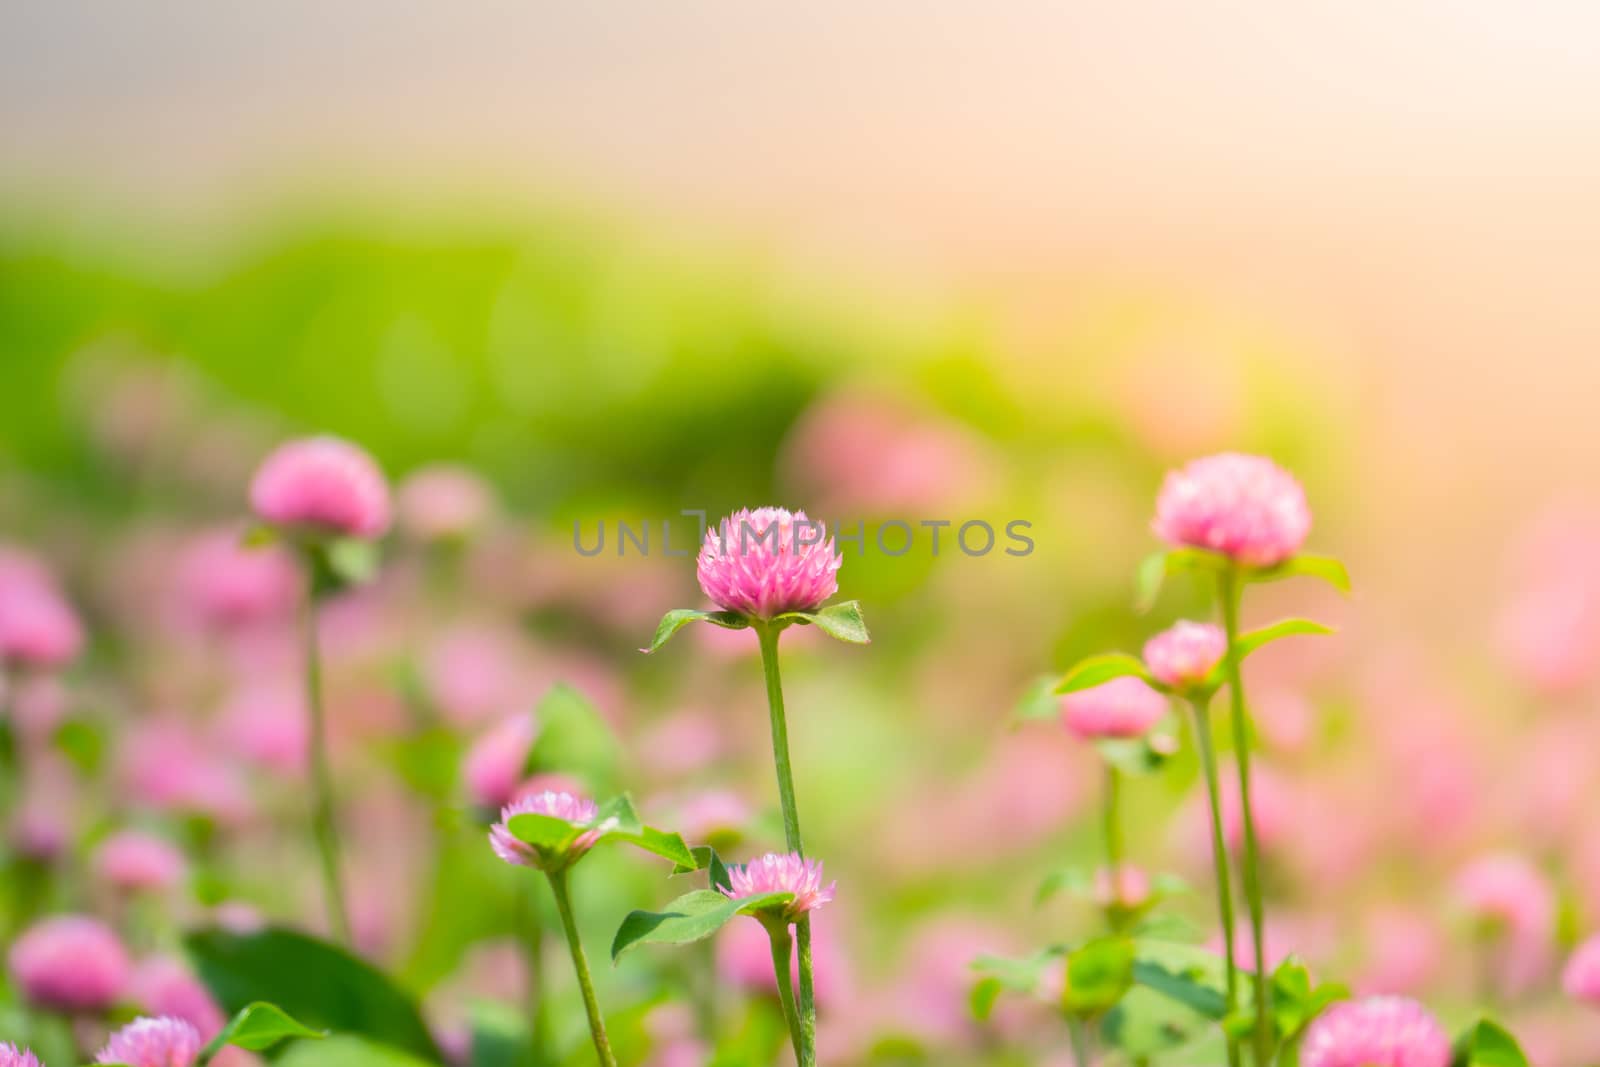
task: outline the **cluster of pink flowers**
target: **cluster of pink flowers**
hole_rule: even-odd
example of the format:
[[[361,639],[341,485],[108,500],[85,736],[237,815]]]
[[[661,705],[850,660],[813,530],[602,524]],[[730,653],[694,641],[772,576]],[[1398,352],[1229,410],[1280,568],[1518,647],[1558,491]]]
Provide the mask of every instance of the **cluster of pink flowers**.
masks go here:
[[[728,868],[729,885],[721,890],[732,899],[747,899],[775,893],[789,893],[794,898],[782,909],[785,918],[791,921],[834,900],[836,881],[824,885],[822,863],[817,860],[808,860],[795,853],[767,853],[741,866]]]
[[[22,1048],[8,1042],[0,1044],[0,1067],[43,1067],[31,1050]]]
[[[582,828],[590,828],[599,815],[597,805],[590,799],[564,791],[545,790],[513,801],[502,809],[500,820],[491,827],[489,839],[495,854],[505,862],[516,865],[542,868],[545,862],[536,848],[520,840],[510,831],[508,824],[514,816],[532,814],[548,816]],[[596,844],[603,832],[600,828],[591,828],[580,834],[567,849],[563,862],[570,863],[580,857]]]
[[[723,609],[756,619],[769,619],[787,612],[814,610],[837,591],[837,573],[843,560],[823,522],[808,519],[805,512],[766,507],[735,512],[718,526],[708,529],[697,562],[697,578],[706,596]]]
[[[78,617],[47,568],[31,556],[18,550],[0,547],[0,665],[11,663],[35,670],[50,670],[62,667],[77,656],[84,642],[84,633]]]

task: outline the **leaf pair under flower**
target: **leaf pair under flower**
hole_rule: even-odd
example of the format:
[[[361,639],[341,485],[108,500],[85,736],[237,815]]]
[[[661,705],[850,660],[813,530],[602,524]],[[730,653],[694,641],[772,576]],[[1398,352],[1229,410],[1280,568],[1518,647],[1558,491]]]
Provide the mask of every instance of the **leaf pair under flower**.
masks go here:
[[[1298,576],[1317,578],[1334,586],[1339,592],[1348,595],[1352,587],[1348,572],[1342,562],[1331,556],[1303,553],[1268,567],[1241,566],[1224,554],[1196,548],[1173,548],[1152,553],[1139,565],[1136,576],[1135,607],[1141,615],[1153,607],[1168,574],[1197,573],[1219,574],[1232,567],[1237,567],[1242,580],[1248,583],[1270,582]]]
[[[787,612],[774,617],[769,622],[780,626],[795,625],[815,625],[822,631],[840,641],[858,644],[870,644],[870,637],[858,601],[847,601],[810,611]],[[692,622],[701,621],[728,629],[745,629],[764,621],[730,611],[709,611],[694,609],[673,609],[663,616],[649,646],[640,650],[647,653],[655,651],[683,627]]]
[[[624,794],[601,805],[593,820],[586,823],[575,823],[550,815],[535,813],[515,814],[507,821],[507,828],[516,839],[536,850],[548,870],[566,865],[574,846],[587,835],[592,835],[591,845],[610,840],[621,841],[670,860],[677,866],[695,867],[695,856],[679,834],[644,825],[640,820],[628,795]]]

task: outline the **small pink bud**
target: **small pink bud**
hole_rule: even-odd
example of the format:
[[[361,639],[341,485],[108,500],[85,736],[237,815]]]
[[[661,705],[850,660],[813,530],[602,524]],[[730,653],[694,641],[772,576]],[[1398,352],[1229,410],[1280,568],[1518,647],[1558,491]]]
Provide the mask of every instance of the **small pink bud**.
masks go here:
[[[704,594],[720,608],[754,618],[768,619],[787,612],[815,610],[838,590],[836,576],[843,560],[823,522],[808,519],[804,511],[792,512],[782,508],[767,507],[736,512],[708,531],[697,561],[697,575]]]
[[[1193,461],[1167,475],[1159,493],[1153,526],[1157,536],[1171,545],[1193,547],[1218,552],[1248,566],[1272,566],[1298,553],[1311,528],[1311,516],[1302,487],[1292,476],[1265,457],[1234,453],[1222,453]]]
[[[99,1012],[111,1006],[127,987],[131,965],[123,945],[111,929],[95,919],[74,915],[61,915],[44,919],[25,930],[15,941],[8,956],[9,968],[26,1000],[42,1008],[68,1013]]]
[[[330,435],[294,440],[282,445],[265,459],[254,476],[250,492],[252,507],[261,519],[277,526],[339,536],[374,538],[383,535],[390,523],[389,489],[374,459],[356,445]]]
[[[110,836],[96,850],[94,865],[99,876],[113,887],[126,892],[153,892],[173,888],[183,879],[186,865],[182,853],[168,841],[154,835],[129,829]]]
[[[180,1019],[164,1016],[155,1018],[140,1018],[113,1033],[96,1059],[96,1064],[117,1064],[126,1067],[193,1067],[198,1061],[203,1044],[199,1033],[193,1025]]]
[[[1184,691],[1203,683],[1226,653],[1227,643],[1224,631],[1212,624],[1180,621],[1171,628],[1151,638],[1144,647],[1143,656],[1150,673],[1158,681],[1174,690]]]
[[[1569,959],[1563,971],[1562,980],[1563,989],[1569,997],[1594,1007],[1600,1007],[1600,935],[1591,937],[1579,945]]]
[[[791,893],[794,899],[783,908],[783,916],[791,922],[808,912],[818,909],[834,899],[836,881],[823,885],[822,863],[816,860],[808,860],[795,853],[782,854],[768,853],[748,863],[728,870],[729,886],[721,890],[732,899],[745,899],[775,893]]]
[[[1060,699],[1066,728],[1078,737],[1088,740],[1107,738],[1132,738],[1141,736],[1167,714],[1167,699],[1137,677],[1125,676],[1116,678],[1097,686],[1068,694]]]
[[[1410,999],[1390,995],[1336,1003],[1315,1020],[1308,1029],[1299,1053],[1302,1067],[1447,1067],[1451,1060],[1451,1043],[1435,1018],[1423,1006]]]

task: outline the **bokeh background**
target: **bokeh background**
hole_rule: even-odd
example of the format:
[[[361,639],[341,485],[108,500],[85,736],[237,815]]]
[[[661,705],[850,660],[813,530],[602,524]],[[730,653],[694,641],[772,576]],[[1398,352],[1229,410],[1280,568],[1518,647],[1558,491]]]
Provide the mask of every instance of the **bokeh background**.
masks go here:
[[[835,1038],[850,1057],[959,1009],[960,966],[933,992],[907,983],[974,946],[1018,951],[1091,921],[1061,901],[1035,910],[1033,888],[1051,868],[1093,860],[1094,763],[1048,727],[1011,728],[1011,707],[1036,675],[1108,646],[1129,646],[1204,598],[1180,586],[1142,619],[1129,594],[1161,470],[1195,454],[1232,447],[1268,452],[1305,479],[1318,520],[1313,543],[1350,561],[1355,597],[1284,585],[1263,590],[1252,615],[1309,614],[1339,623],[1339,637],[1264,654],[1252,667],[1288,812],[1278,890],[1287,941],[1322,967],[1425,993],[1459,1013],[1485,995],[1504,1001],[1549,1063],[1586,1062],[1594,1032],[1553,993],[1561,944],[1600,921],[1600,839],[1587,823],[1600,582],[1595,571],[1600,322],[1592,269],[1600,243],[1600,11],[1579,3],[1220,4],[723,4],[270,5],[11,3],[0,13],[0,510],[4,539],[42,551],[65,574],[95,637],[76,703],[111,737],[136,718],[174,713],[209,723],[237,678],[171,634],[138,633],[185,532],[240,515],[251,467],[283,435],[325,429],[362,441],[397,479],[434,460],[470,464],[494,485],[503,510],[463,563],[456,593],[417,593],[421,560],[398,551],[385,634],[351,650],[346,683],[379,710],[456,641],[515,680],[457,741],[564,677],[586,691],[622,735],[633,786],[666,812],[687,791],[724,786],[769,809],[758,679],[746,649],[695,636],[645,662],[634,651],[662,610],[696,601],[683,560],[577,556],[571,527],[776,501],[842,519],[1031,521],[1032,556],[848,556],[842,591],[863,601],[877,638],[871,650],[802,646],[792,673],[801,802],[843,891],[832,913],[864,1011],[836,1013]],[[1509,848],[1540,869],[1558,903],[1525,989],[1479,989],[1466,921],[1447,906],[1452,878],[1472,858]],[[439,931],[416,919],[437,907],[413,869],[370,946],[422,993],[451,988],[496,924]],[[1141,789],[1140,858],[1205,882],[1186,815],[1193,769]],[[271,833],[228,852],[253,903],[286,918],[305,915],[315,887],[262,884],[278,855]],[[378,810],[394,784],[374,769],[394,727],[378,712],[351,728],[350,779]],[[617,1003],[641,1003],[654,973],[644,960],[611,976]],[[593,903],[598,928],[658,888],[642,878],[635,893]],[[650,766],[658,729],[684,746],[682,765]],[[1199,891],[1183,908],[1204,932],[1210,908]],[[988,1041],[947,1019],[966,1049]]]

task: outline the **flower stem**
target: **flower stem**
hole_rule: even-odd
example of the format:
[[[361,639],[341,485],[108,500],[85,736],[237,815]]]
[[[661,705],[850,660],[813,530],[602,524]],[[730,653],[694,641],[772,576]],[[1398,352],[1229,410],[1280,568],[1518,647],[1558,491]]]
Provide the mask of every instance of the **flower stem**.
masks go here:
[[[327,753],[325,716],[322,695],[321,661],[318,632],[320,597],[314,576],[309,578],[304,620],[306,697],[310,726],[310,757],[312,777],[312,832],[319,854],[330,925],[336,939],[347,946],[351,941],[351,933],[340,873],[340,848],[332,780]],[[314,563],[307,568],[314,575]]]
[[[1125,849],[1120,814],[1121,800],[1122,772],[1114,765],[1107,763],[1106,768],[1104,804],[1104,836],[1107,864],[1107,882],[1109,893],[1106,910],[1114,931],[1122,925],[1120,916],[1124,914],[1123,875]]]
[[[797,1061],[802,1054],[803,1042],[800,1022],[795,1006],[794,993],[790,971],[791,953],[791,940],[787,923],[775,921],[767,924],[771,945],[772,958],[778,989],[780,1003],[788,1026]]]
[[[1235,952],[1235,920],[1226,842],[1223,830],[1219,779],[1207,698],[1195,697],[1192,702],[1195,720],[1195,732],[1209,801],[1213,854],[1219,913],[1223,934],[1226,970],[1227,1014],[1232,1015],[1237,1008],[1238,980]],[[1237,1040],[1231,1034],[1227,1036],[1228,1067],[1239,1067],[1240,1053]]]
[[[1272,1038],[1264,946],[1264,910],[1261,887],[1257,839],[1250,790],[1250,734],[1244,695],[1238,643],[1238,621],[1241,584],[1237,566],[1230,566],[1219,575],[1219,594],[1227,642],[1225,665],[1230,694],[1232,726],[1239,782],[1240,807],[1244,838],[1243,859],[1243,884],[1252,928],[1256,1025],[1254,1032],[1255,1059],[1258,1067],[1269,1067]]]
[[[544,1065],[552,1061],[548,1039],[547,992],[544,959],[544,928],[533,892],[524,892],[521,903],[521,917],[524,928],[524,954],[527,972],[526,1008],[528,1018],[530,1042],[536,1064]],[[526,882],[527,889],[533,890],[535,883]]]
[[[1068,1021],[1068,1025],[1075,1067],[1091,1067],[1091,1061],[1087,1034],[1085,1025],[1081,1019],[1073,1018]]]
[[[604,1067],[618,1067],[609,1042],[594,990],[591,976],[571,907],[567,881],[568,873],[566,867],[547,872],[568,943],[576,976],[584,1002],[591,1033],[599,1062]]]
[[[798,855],[804,855],[796,805],[778,660],[778,638],[782,627],[768,622],[758,622],[755,626],[760,646],[768,699],[775,767],[782,810],[787,849]],[[796,939],[799,956],[799,1011],[801,1044],[797,1054],[799,1067],[814,1067],[816,1061],[815,1042],[816,1016],[812,962],[810,916],[802,915],[796,923]]]

